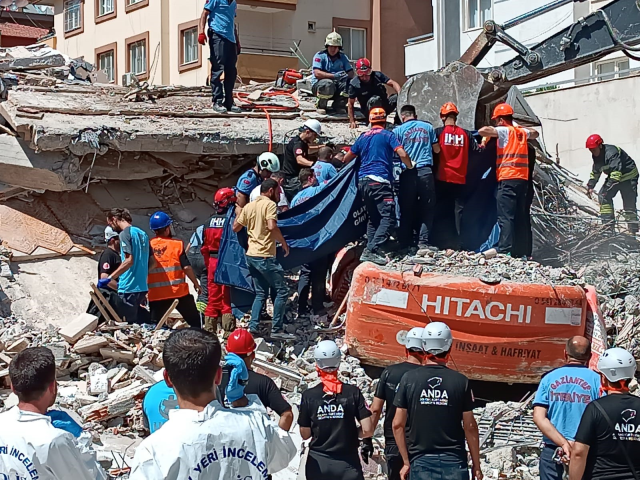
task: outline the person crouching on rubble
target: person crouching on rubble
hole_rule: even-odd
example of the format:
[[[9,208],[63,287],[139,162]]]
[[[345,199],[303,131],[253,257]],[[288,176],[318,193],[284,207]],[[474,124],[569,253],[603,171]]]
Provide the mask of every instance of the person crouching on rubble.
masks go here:
[[[203,244],[201,251],[204,258],[208,274],[208,301],[205,313],[205,320],[204,329],[217,334],[218,324],[223,326],[225,339],[235,330],[236,320],[232,313],[230,287],[215,283],[215,277],[218,261],[218,254],[227,216],[229,210],[235,207],[237,198],[232,188],[221,188],[214,194],[214,207],[216,212],[208,221],[203,232]]]
[[[199,294],[201,290],[198,280],[187,257],[184,244],[182,240],[172,238],[171,227],[173,221],[166,213],[159,211],[152,215],[149,225],[156,235],[150,242],[150,253],[154,257],[155,265],[149,269],[148,285],[149,289],[148,296],[152,323],[158,323],[177,298],[178,303],[176,308],[185,321],[191,326],[199,328],[201,326],[200,313],[197,308],[194,297],[190,293],[186,278],[190,279]]]
[[[483,476],[480,468],[478,427],[473,414],[473,396],[467,377],[445,366],[450,356],[453,339],[451,331],[447,325],[441,322],[431,322],[423,330],[422,345],[425,355],[423,367],[407,372],[398,385],[393,404],[397,407],[392,426],[397,445],[404,462],[400,475],[402,480],[430,480],[434,478],[447,478],[465,480],[469,478],[465,439],[472,459],[472,474],[474,480],[482,480]]]
[[[611,348],[602,353],[597,366],[601,376],[602,388],[607,394],[587,405],[577,430],[569,468],[569,480],[632,480],[640,478],[640,418],[637,414],[640,410],[640,398],[630,393],[629,383],[634,379],[637,368],[636,360],[631,353],[621,348]]]
[[[166,341],[163,356],[166,383],[175,389],[178,399],[179,409],[169,411],[169,420],[158,430],[142,442],[135,453],[130,480],[174,480],[192,478],[203,480],[249,478],[263,478],[285,468],[295,455],[295,447],[289,435],[269,419],[264,408],[256,404],[256,399],[248,399],[248,406],[225,409],[217,398],[216,387],[220,382],[222,373],[220,365],[222,349],[217,337],[210,332],[190,328],[173,332]],[[244,393],[236,384],[231,393],[227,387],[227,397],[233,399],[232,403],[242,399]],[[237,376],[238,381],[242,378],[241,371]],[[244,364],[241,359],[236,365]]]
[[[541,452],[539,468],[541,480],[562,480],[564,473],[564,466],[562,462],[558,463],[556,459],[564,457],[565,462],[570,461],[572,447],[580,419],[589,403],[600,396],[600,379],[598,374],[587,367],[591,356],[591,344],[587,338],[580,336],[573,336],[567,342],[565,348],[565,365],[547,372],[542,378],[533,402],[534,410],[532,419],[543,435],[544,447]],[[573,400],[580,397],[579,403]]]
[[[344,384],[338,379],[338,370],[341,360],[341,353],[335,342],[325,339],[316,345],[314,353],[318,373],[321,380],[320,384],[303,392],[298,419],[301,435],[304,440],[311,439],[305,470],[307,480],[324,480],[334,478],[344,480],[364,480],[363,472],[358,450],[360,443],[359,438],[369,438],[373,435],[375,427],[361,391],[356,385]],[[368,463],[368,458],[363,452],[363,457]],[[356,420],[361,424],[359,429]]]
[[[61,479],[88,480],[105,479],[106,475],[96,461],[94,452],[89,450],[81,452],[72,434],[55,426],[51,417],[47,415],[47,410],[54,405],[57,394],[56,370],[54,354],[45,347],[26,348],[16,355],[8,368],[13,392],[18,396],[18,405],[0,415],[0,479],[27,479],[54,480]]]

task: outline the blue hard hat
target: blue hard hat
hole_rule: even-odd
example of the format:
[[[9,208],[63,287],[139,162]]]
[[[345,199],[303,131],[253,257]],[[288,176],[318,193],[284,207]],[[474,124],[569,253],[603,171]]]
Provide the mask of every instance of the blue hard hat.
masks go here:
[[[151,230],[160,230],[172,224],[173,222],[169,215],[162,211],[158,211],[151,216],[149,224]]]

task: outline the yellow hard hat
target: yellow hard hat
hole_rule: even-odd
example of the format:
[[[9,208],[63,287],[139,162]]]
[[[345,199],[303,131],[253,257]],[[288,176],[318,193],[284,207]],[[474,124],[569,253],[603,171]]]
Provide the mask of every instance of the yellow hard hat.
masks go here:
[[[334,46],[342,48],[343,44],[343,41],[341,35],[334,31],[328,34],[325,41],[325,47]]]

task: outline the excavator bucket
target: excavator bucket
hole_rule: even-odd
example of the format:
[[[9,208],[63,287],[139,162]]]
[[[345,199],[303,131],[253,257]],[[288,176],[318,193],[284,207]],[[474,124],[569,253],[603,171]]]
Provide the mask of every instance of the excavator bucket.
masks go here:
[[[454,102],[459,109],[458,125],[472,131],[476,129],[476,112],[481,92],[486,81],[482,74],[475,67],[459,62],[453,62],[445,68],[439,71],[422,73],[414,76],[405,83],[399,95],[399,107],[409,104],[415,107],[419,118],[437,126],[441,125],[440,114],[440,109],[446,102]]]

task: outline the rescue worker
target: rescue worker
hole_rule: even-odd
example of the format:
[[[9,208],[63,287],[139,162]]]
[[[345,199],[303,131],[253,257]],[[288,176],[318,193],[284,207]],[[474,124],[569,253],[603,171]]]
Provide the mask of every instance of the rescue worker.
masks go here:
[[[376,390],[371,408],[373,416],[373,424],[377,425],[382,413],[383,405],[385,409],[384,431],[385,445],[384,455],[386,459],[388,472],[388,480],[400,480],[400,471],[404,464],[394,437],[392,425],[396,410],[393,402],[397,388],[404,374],[422,366],[424,354],[422,343],[423,328],[417,327],[409,331],[404,342],[406,358],[405,362],[387,367],[382,373]]]
[[[404,462],[400,475],[402,480],[429,480],[433,478],[454,478],[461,480],[468,478],[467,453],[465,449],[465,438],[468,445],[472,460],[472,475],[475,480],[483,480],[482,472],[480,467],[478,426],[473,415],[473,397],[467,377],[446,367],[453,342],[451,331],[447,325],[441,322],[430,322],[424,329],[422,338],[425,355],[424,366],[406,373],[400,381],[394,400],[397,409],[392,426],[397,445]]]
[[[393,176],[393,159],[394,153],[398,154],[401,160],[408,169],[414,169],[412,161],[394,134],[384,129],[386,122],[386,112],[381,108],[374,108],[370,113],[369,119],[371,124],[370,130],[361,134],[344,158],[344,162],[348,163],[356,158],[360,158],[360,165],[358,175],[358,188],[363,198],[368,217],[367,232],[367,246],[360,258],[361,262],[369,261],[384,266],[388,261],[382,254],[381,248],[389,238],[391,229],[395,224],[395,201],[392,188]]]
[[[156,236],[150,240],[150,249],[156,263],[149,271],[148,282],[149,290],[148,294],[151,319],[153,323],[158,323],[177,298],[178,303],[176,308],[185,321],[191,326],[197,328],[201,327],[200,315],[197,309],[194,298],[191,294],[186,280],[187,276],[193,284],[196,291],[200,293],[200,285],[186,255],[183,241],[172,238],[171,227],[173,221],[166,213],[159,211],[151,216],[149,226]]]
[[[317,344],[314,351],[317,371],[321,380],[320,384],[303,392],[299,412],[298,422],[303,440],[311,439],[305,470],[307,480],[325,480],[331,478],[346,480],[364,480],[361,462],[358,454],[359,438],[369,438],[373,435],[375,427],[361,391],[356,385],[344,384],[338,379],[338,369],[341,359],[341,353],[334,341],[324,340]],[[360,424],[360,430],[356,424],[356,419]]]
[[[318,152],[318,161],[313,166],[313,170],[318,183],[319,184],[326,184],[339,173],[333,163],[333,150],[327,146],[322,146]]]
[[[605,351],[599,359],[597,368],[600,373],[603,389],[606,395],[590,403],[586,408],[578,426],[569,466],[569,480],[633,480],[639,478],[640,466],[640,398],[630,393],[629,386],[635,375],[637,367],[635,358],[631,353],[621,348],[612,348]]]
[[[574,336],[567,341],[564,354],[566,364],[545,374],[542,378],[533,403],[534,408],[533,421],[543,434],[544,447],[540,456],[540,480],[562,480],[565,468],[555,460],[557,448],[561,448],[567,461],[571,458],[571,451],[580,420],[588,403],[600,397],[600,378],[598,374],[587,367],[591,356],[591,344],[587,338],[580,336]],[[579,403],[573,400],[580,398]]]
[[[280,161],[276,154],[269,152],[264,152],[258,157],[256,165],[241,175],[236,184],[237,204],[237,214],[239,214],[239,210],[249,203],[252,191],[266,179],[271,177],[271,174],[280,170]]]
[[[316,107],[319,113],[325,114],[328,107],[328,101],[333,100],[332,109],[337,112],[343,111],[347,102],[349,82],[355,76],[353,68],[347,56],[342,52],[343,42],[341,35],[334,31],[328,34],[325,41],[325,49],[315,54],[312,66],[312,93],[317,98]]]
[[[470,152],[480,150],[472,133],[458,126],[457,119],[459,112],[456,105],[449,101],[441,107],[440,115],[443,125],[435,130],[440,150],[437,156],[437,168],[435,173],[436,211],[437,236],[439,237],[439,246],[444,249],[452,248],[457,249],[461,248],[460,236],[466,184],[466,178]]]
[[[241,49],[239,38],[235,22],[237,4],[236,0],[206,0],[205,4],[199,23],[199,29],[198,42],[204,46],[208,37],[210,53],[209,59],[211,64],[210,82],[212,93],[213,110],[217,113],[224,114],[228,112],[235,113],[241,113],[241,109],[234,104],[233,91],[237,75],[237,59]],[[224,82],[221,80],[224,73]]]
[[[601,135],[595,134],[587,138],[586,147],[591,151],[593,162],[593,167],[587,187],[590,198],[603,172],[608,176],[601,189],[598,196],[600,204],[600,213],[603,224],[609,225],[613,231],[615,227],[615,215],[613,201],[618,192],[622,195],[624,216],[628,224],[629,231],[634,234],[638,233],[638,221],[636,204],[637,200],[638,170],[634,160],[622,149],[613,145],[604,144]]]
[[[111,227],[107,226],[104,233],[107,247],[100,256],[98,264],[98,268],[99,280],[107,278],[121,265],[120,252],[120,244],[119,235]],[[105,288],[115,291],[118,289],[118,281],[111,279]]]
[[[513,108],[505,102],[495,107],[492,118],[496,123],[496,127],[486,126],[479,129],[479,134],[486,138],[497,138],[497,156],[496,171],[498,184],[497,197],[497,222],[500,229],[500,236],[497,249],[499,253],[512,254],[514,249],[519,245],[526,243],[527,232],[517,230],[516,225],[531,225],[525,218],[530,216],[530,212],[527,206],[527,195],[530,178],[528,140],[538,138],[538,132],[531,128],[513,126]]]
[[[396,109],[397,103],[397,97],[400,92],[401,88],[400,84],[386,76],[385,74],[379,71],[373,71],[369,60],[365,58],[361,58],[356,63],[356,77],[351,79],[349,87],[348,113],[351,128],[357,128],[357,123],[355,117],[355,101],[357,100],[360,105],[360,109],[365,118],[368,118],[370,110],[377,107],[384,108],[388,116]],[[396,92],[389,97],[387,90],[387,86],[393,89]]]
[[[278,183],[280,190],[280,200],[277,205],[277,209],[278,213],[283,213],[289,209],[289,203],[284,192],[283,186],[285,179],[285,175],[282,171],[278,171],[271,174],[270,178],[274,180]],[[260,184],[252,190],[250,197],[250,202],[255,201],[260,195]]]
[[[430,123],[418,120],[415,107],[411,105],[404,105],[401,109],[400,113],[402,124],[394,129],[394,133],[400,143],[411,159],[415,169],[405,170],[400,175],[399,195],[400,221],[399,240],[402,248],[412,250],[408,253],[413,253],[417,251],[413,233],[414,225],[418,226],[418,234],[417,249],[430,247],[430,238],[435,212],[436,197],[433,170],[433,153],[440,153],[440,148],[435,131]]]
[[[191,237],[186,247],[186,253],[190,263],[200,283],[201,290],[196,299],[196,305],[199,312],[204,315],[208,301],[208,274],[204,259],[201,253],[201,249],[203,244],[203,238],[205,225],[203,224],[198,227]]]
[[[236,320],[232,312],[230,286],[215,284],[215,276],[218,260],[218,254],[228,210],[235,207],[236,197],[234,191],[230,188],[221,188],[214,195],[214,207],[217,211],[209,220],[203,232],[203,245],[201,249],[207,268],[208,300],[205,315],[204,329],[216,334],[220,323],[224,331],[224,338],[226,338],[235,330]]]
[[[269,475],[286,468],[295,455],[295,447],[288,433],[278,427],[268,416],[265,409],[256,397],[250,398],[247,406],[242,408],[224,409],[217,395],[215,385],[219,385],[222,374],[220,363],[222,353],[220,344],[216,336],[203,330],[185,329],[173,332],[166,341],[163,353],[163,361],[166,369],[164,375],[168,386],[174,388],[178,399],[179,409],[170,410],[169,419],[162,427],[142,442],[135,452],[130,480],[175,480],[196,477],[201,480],[249,478],[265,478]]]
[[[73,435],[65,430],[55,427],[51,417],[47,415],[47,410],[54,405],[58,391],[56,379],[56,368],[54,355],[47,347],[35,347],[25,349],[16,355],[8,366],[12,392],[18,397],[18,404],[10,409],[0,414],[0,479],[34,479],[47,480],[70,479],[87,480],[106,479],[106,475],[96,461],[95,452],[80,449]]]
[[[246,394],[253,394],[257,396],[265,407],[271,409],[280,417],[279,422],[279,427],[285,431],[289,431],[293,422],[294,418],[291,405],[285,400],[282,394],[274,382],[270,377],[256,372],[252,370],[252,365],[255,358],[255,351],[257,346],[253,337],[249,331],[245,329],[237,329],[231,334],[227,340],[226,347],[227,352],[235,354],[243,360],[248,370],[248,378],[244,390]],[[221,392],[225,392],[229,381],[231,369],[225,366],[223,372],[220,388]]]
[[[292,198],[301,190],[301,185],[298,177],[302,168],[311,168],[315,163],[309,159],[309,146],[314,143],[322,132],[321,124],[316,120],[311,119],[306,121],[300,129],[298,135],[294,136],[288,143],[285,149],[284,156],[284,160],[282,170],[285,175],[285,181],[283,187],[288,201],[291,202]]]

